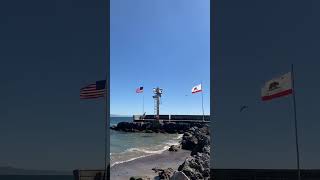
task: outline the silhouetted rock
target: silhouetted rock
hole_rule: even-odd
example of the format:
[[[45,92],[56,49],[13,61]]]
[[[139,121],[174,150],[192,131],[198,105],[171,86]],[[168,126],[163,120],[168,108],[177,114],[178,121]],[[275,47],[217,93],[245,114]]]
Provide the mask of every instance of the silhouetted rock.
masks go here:
[[[176,171],[177,172],[174,172],[173,176],[169,179],[171,180],[189,180],[189,179],[184,173],[180,171]]]
[[[146,176],[133,176],[135,177],[130,177],[130,180],[150,180],[152,179]]]
[[[170,151],[177,151],[181,148],[180,147],[179,145],[171,145],[169,149],[167,150]]]

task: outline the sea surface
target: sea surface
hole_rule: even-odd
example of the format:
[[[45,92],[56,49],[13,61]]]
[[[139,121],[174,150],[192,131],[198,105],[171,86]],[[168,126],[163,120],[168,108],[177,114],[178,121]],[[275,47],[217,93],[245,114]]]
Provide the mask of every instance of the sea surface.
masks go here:
[[[182,134],[173,134],[151,133],[138,133],[122,132],[111,130],[110,133],[110,153],[111,167],[113,165],[130,161],[155,154],[160,154],[168,149],[171,145],[178,144],[182,137]],[[110,126],[115,125],[122,121],[132,122],[132,117],[111,117]]]
[[[0,180],[72,180],[74,179],[72,175],[0,175]]]

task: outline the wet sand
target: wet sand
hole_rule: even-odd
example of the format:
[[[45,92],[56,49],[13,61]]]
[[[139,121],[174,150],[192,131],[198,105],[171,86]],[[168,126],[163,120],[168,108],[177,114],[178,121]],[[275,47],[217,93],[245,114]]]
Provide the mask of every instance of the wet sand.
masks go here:
[[[149,179],[157,179],[157,174],[151,169],[155,167],[164,169],[167,168],[171,168],[175,170],[179,169],[178,168],[190,154],[190,151],[180,149],[179,151],[175,152],[164,151],[162,154],[157,154],[145,157],[131,161],[119,164],[117,164],[111,167],[110,172],[110,178],[113,180],[128,180],[133,176],[147,176],[151,178]]]

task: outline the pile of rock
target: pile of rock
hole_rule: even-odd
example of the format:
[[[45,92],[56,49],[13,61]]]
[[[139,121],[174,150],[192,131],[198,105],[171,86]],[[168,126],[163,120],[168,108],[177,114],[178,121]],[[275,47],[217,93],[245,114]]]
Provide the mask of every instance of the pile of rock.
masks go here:
[[[182,144],[182,149],[192,150],[191,151],[191,156],[186,159],[183,164],[179,166],[178,170],[181,171],[192,180],[196,179],[200,179],[209,180],[210,178],[210,135],[209,128],[207,127],[198,128],[196,127],[192,127],[185,133],[184,133],[181,144]]]

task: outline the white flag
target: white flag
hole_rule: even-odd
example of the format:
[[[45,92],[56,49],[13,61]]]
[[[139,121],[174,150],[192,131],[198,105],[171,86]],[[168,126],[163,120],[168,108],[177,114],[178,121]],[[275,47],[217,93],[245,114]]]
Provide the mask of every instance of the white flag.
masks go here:
[[[202,91],[202,85],[201,84],[194,86],[192,89],[192,93],[197,93]]]
[[[288,95],[293,93],[292,85],[292,81],[291,72],[285,74],[280,77],[275,78],[265,83],[265,84],[261,91],[262,95],[261,99],[264,101],[270,100],[276,98],[277,98]]]

